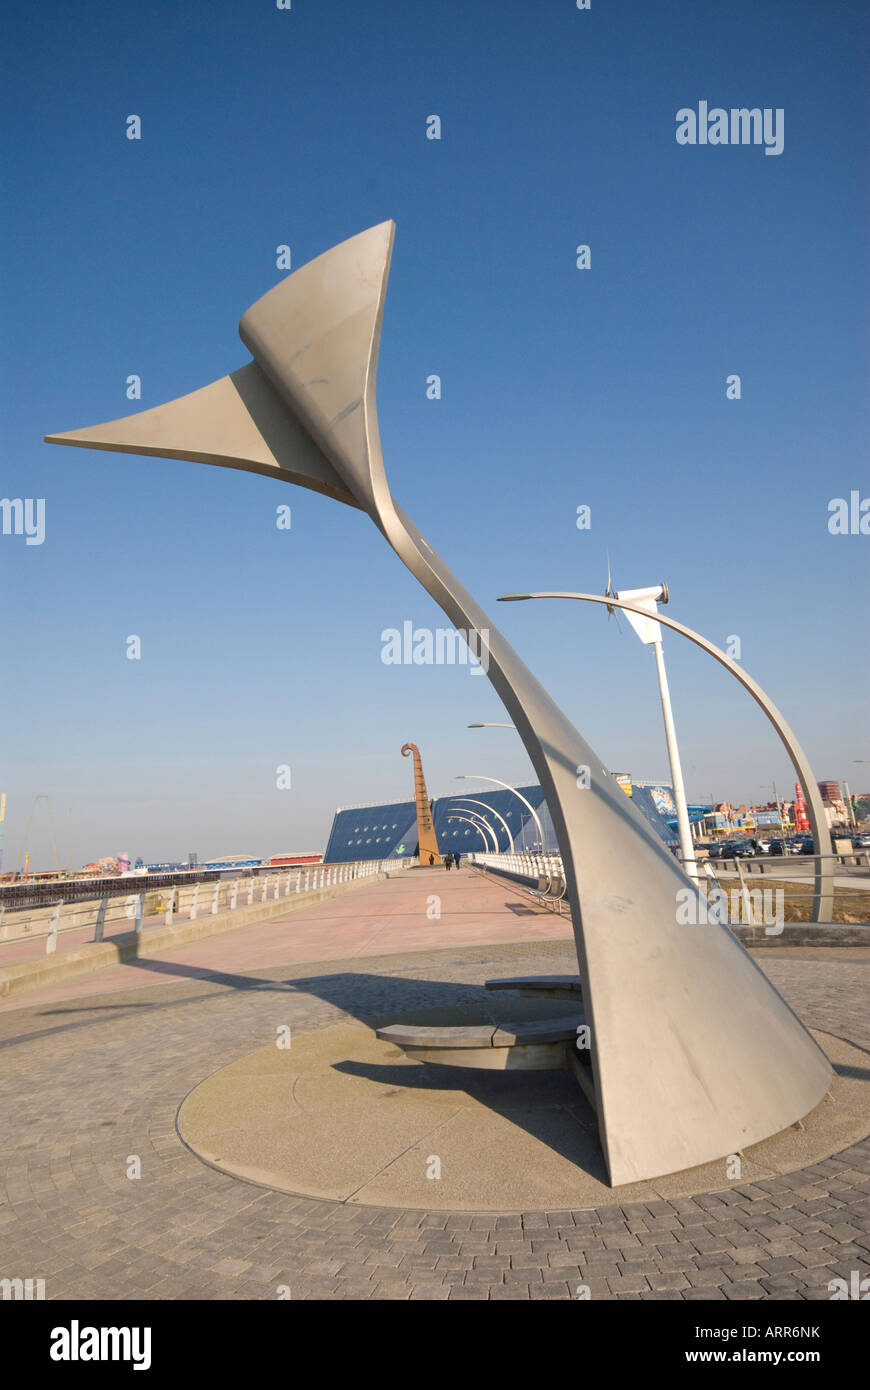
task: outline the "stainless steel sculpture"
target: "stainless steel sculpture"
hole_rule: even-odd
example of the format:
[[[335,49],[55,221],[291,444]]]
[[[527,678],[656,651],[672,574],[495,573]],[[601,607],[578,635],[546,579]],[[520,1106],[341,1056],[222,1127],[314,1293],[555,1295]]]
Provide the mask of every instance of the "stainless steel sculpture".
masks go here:
[[[460,631],[479,635],[487,647],[487,672],[522,738],[546,795],[566,870],[587,1019],[592,1031],[592,1060],[600,1135],[612,1184],[678,1171],[740,1150],[796,1122],[822,1100],[831,1080],[831,1065],[809,1034],[725,926],[678,926],[675,895],[691,883],[593,752],[390,495],[380,447],[375,397],[377,356],[395,224],[387,221],[333,248],[292,274],[246,311],[239,332],[255,361],[186,397],[108,424],[47,437],[50,442],[194,460],[278,476],[366,511],[397,554]]]

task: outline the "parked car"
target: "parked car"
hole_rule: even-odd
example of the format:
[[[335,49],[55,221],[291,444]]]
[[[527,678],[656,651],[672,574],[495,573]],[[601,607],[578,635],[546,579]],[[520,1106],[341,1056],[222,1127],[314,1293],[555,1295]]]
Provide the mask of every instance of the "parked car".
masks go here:
[[[734,855],[741,858],[754,857],[757,852],[756,842],[750,839],[736,841],[734,844]]]
[[[769,854],[771,842],[768,838],[761,838],[756,841],[757,852],[763,854]]]
[[[789,852],[787,842],[781,838],[775,838],[770,841],[768,852],[770,856],[784,856]]]
[[[870,834],[864,833],[860,833],[852,836],[852,844],[855,849],[870,849]]]
[[[720,858],[738,858],[752,857],[755,853],[754,842],[747,840],[724,841],[720,849]]]

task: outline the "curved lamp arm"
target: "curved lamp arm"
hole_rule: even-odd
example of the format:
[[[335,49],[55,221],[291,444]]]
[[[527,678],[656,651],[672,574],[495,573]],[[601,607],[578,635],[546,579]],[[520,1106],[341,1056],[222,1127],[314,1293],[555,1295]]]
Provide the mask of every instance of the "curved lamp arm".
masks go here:
[[[464,802],[485,807],[489,812],[499,820],[506,830],[510,851],[513,852],[514,848],[513,835],[507,822],[503,816],[493,807],[488,803],[472,797],[461,797],[456,799],[457,801]]]
[[[833,918],[833,848],[822,799],[807,757],[793,732],[778,708],[760,686],[728,655],[700,634],[659,611],[655,620],[686,638],[707,652],[730,672],[751,695],[773,725],[789,756],[798,779],[804,789],[816,853],[814,876],[813,920],[827,922]],[[601,604],[649,617],[648,610],[610,596],[563,592],[537,592],[526,594],[501,595],[498,602],[511,602],[529,599],[568,599]]]
[[[481,834],[484,844],[486,853],[489,853],[490,849],[489,842],[480,823],[467,816],[457,816],[448,817],[448,822],[452,820],[462,821],[470,825],[474,828]]]

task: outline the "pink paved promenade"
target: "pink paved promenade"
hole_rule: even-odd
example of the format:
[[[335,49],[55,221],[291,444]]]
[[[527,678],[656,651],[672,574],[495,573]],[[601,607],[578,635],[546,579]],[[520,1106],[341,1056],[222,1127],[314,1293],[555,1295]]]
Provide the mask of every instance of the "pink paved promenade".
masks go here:
[[[119,964],[51,987],[17,995],[0,1004],[0,1012],[118,990],[165,986],[175,977],[181,982],[211,971],[239,975],[267,967],[484,944],[572,938],[571,919],[538,908],[528,894],[510,882],[471,870],[417,869],[385,882],[365,884],[339,897],[297,909],[293,913],[162,952],[146,961]],[[438,908],[441,918],[428,916]]]

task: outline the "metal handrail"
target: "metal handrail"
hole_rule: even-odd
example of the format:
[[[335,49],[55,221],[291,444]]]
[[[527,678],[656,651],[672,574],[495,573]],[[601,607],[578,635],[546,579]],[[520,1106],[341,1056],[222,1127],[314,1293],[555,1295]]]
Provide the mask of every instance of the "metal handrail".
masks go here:
[[[475,864],[486,869],[493,868],[522,879],[533,880],[546,879],[546,888],[531,891],[545,905],[558,903],[561,915],[561,903],[566,899],[567,887],[561,855],[543,856],[518,853],[491,854],[475,851],[468,856]],[[768,867],[775,873],[775,866],[781,858],[783,863],[794,864],[804,860],[812,881],[813,861],[824,856],[816,855],[759,856],[751,858],[706,859],[697,861],[707,877],[698,883],[719,885],[716,869],[732,866],[743,894],[754,890],[748,888],[744,876],[763,878]],[[805,891],[790,891],[782,889],[783,901],[798,901],[808,897]],[[857,868],[858,854],[833,854],[829,857],[848,867],[846,861],[854,861]],[[870,869],[870,852],[861,851],[868,869]],[[561,879],[561,891],[555,892],[554,879]],[[865,878],[862,874],[855,876],[859,883]],[[790,875],[786,873],[783,877],[787,880]]]
[[[538,855],[527,852],[504,853],[499,855],[474,851],[467,855],[476,866],[485,869],[494,868],[521,878],[532,880],[537,884],[543,877],[546,881],[546,887],[530,889],[534,896],[545,906],[557,905],[561,916],[561,903],[566,900],[567,885],[562,858],[559,854]],[[560,891],[556,891],[555,883],[560,884]]]
[[[65,903],[61,900],[42,908],[0,909],[0,946],[46,938],[46,954],[54,953],[58,936],[94,926],[94,942],[103,941],[106,928],[125,920],[134,922],[133,930],[141,932],[148,897],[158,898],[150,917],[164,914],[164,925],[171,925],[178,913],[186,910],[191,921],[201,914],[216,915],[221,908],[233,912],[240,906],[253,906],[255,893],[259,888],[259,902],[291,895],[291,880],[296,879],[295,893],[314,892],[340,883],[361,880],[392,867],[411,867],[418,862],[415,857],[399,860],[376,860],[277,868],[264,874],[171,886],[167,889],[154,888],[147,892],[105,895],[98,899]],[[27,928],[13,935],[8,934],[9,927],[21,927],[25,921]],[[246,903],[239,904],[240,889],[243,884]],[[286,880],[283,893],[279,893],[281,879]],[[109,913],[112,907],[122,910]]]

